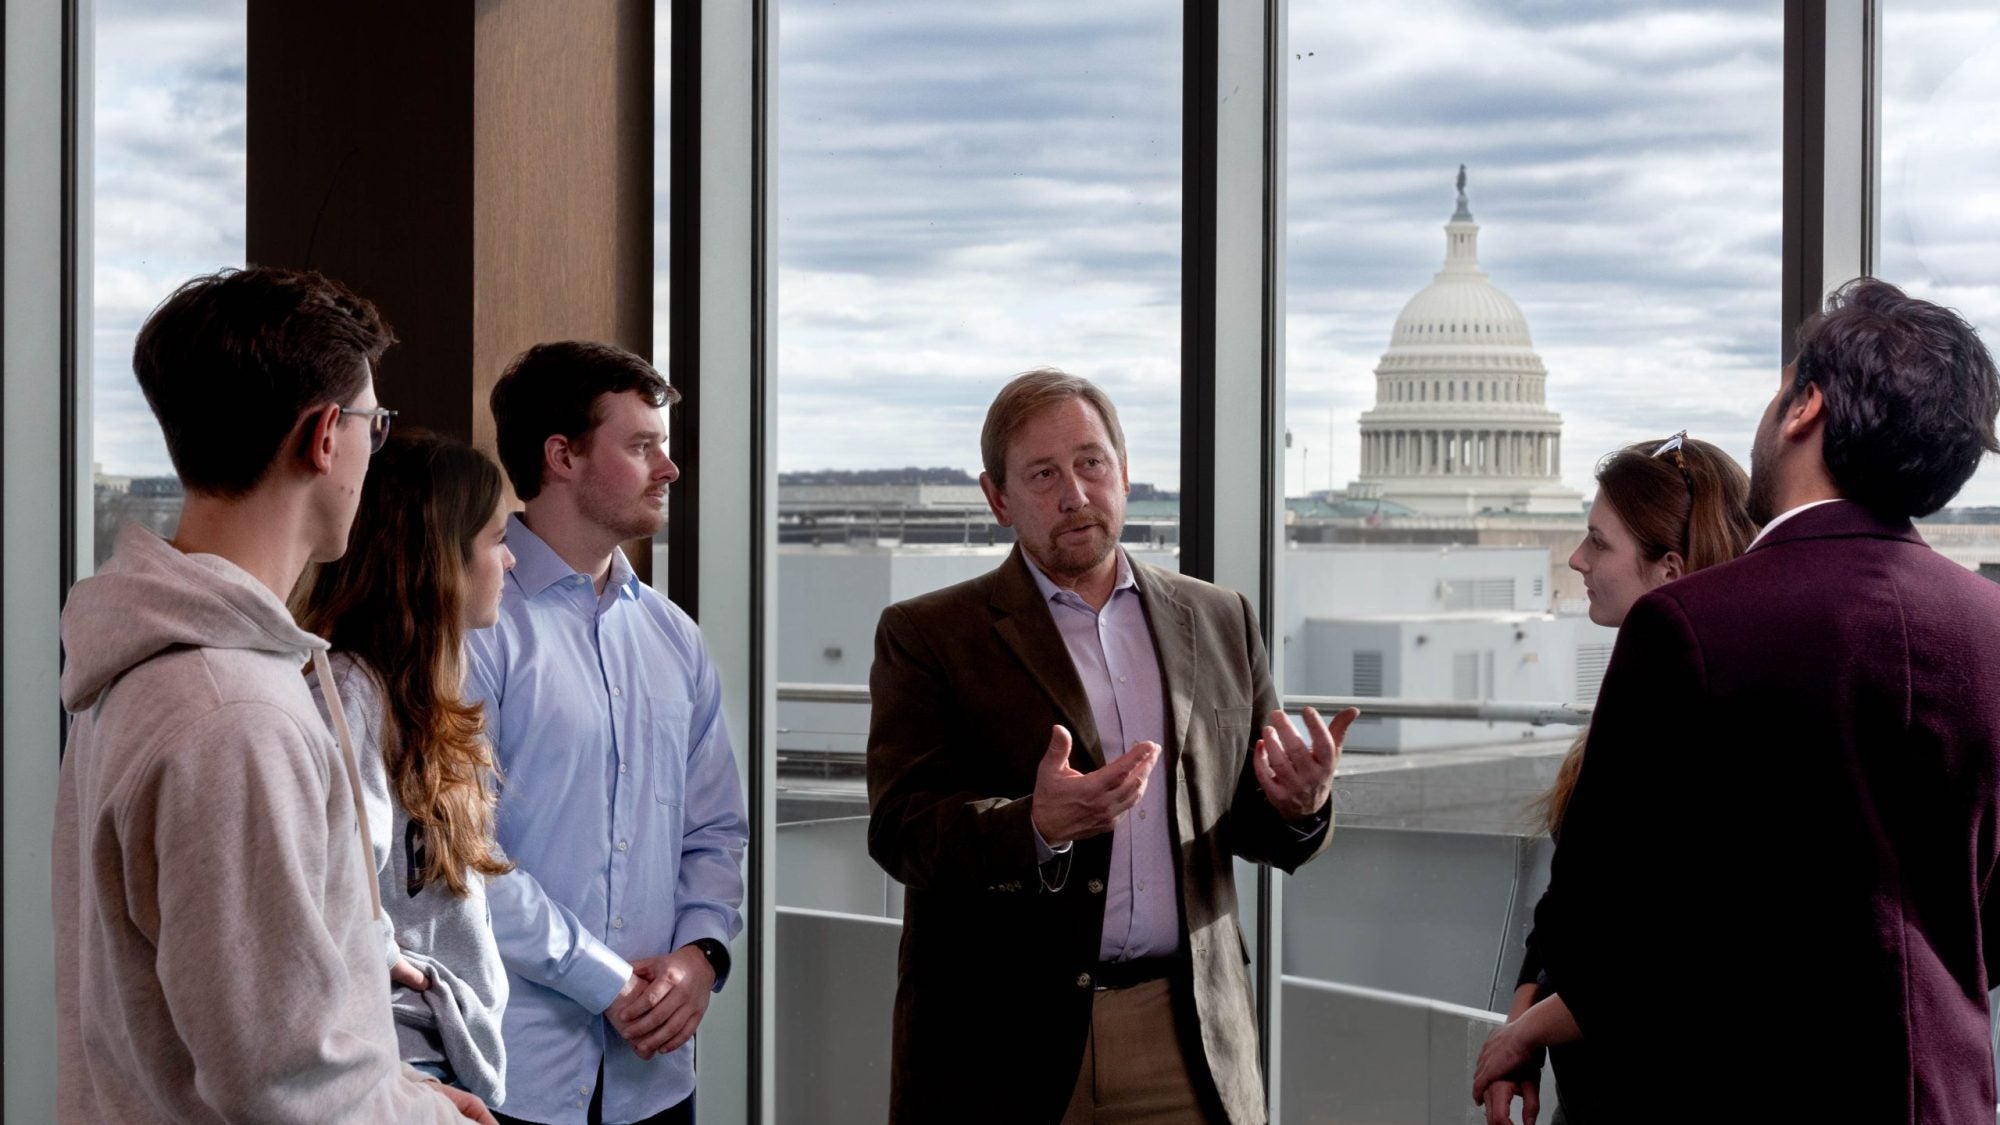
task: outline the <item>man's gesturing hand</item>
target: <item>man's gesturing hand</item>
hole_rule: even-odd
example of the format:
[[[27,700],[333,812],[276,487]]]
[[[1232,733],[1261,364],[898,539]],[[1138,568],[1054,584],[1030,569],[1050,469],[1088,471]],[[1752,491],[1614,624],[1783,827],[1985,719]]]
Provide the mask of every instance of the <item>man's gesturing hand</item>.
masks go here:
[[[694,1035],[710,1001],[715,980],[714,970],[699,948],[689,944],[669,954],[643,959],[633,964],[633,976],[605,1014],[615,1029],[643,1060],[678,1049]]]
[[[1327,802],[1345,733],[1360,713],[1357,708],[1347,708],[1335,716],[1330,728],[1314,708],[1306,707],[1303,713],[1311,744],[1301,737],[1282,711],[1274,710],[1253,753],[1253,769],[1269,801],[1285,820],[1301,820],[1318,812]]]
[[[1084,775],[1070,766],[1071,735],[1063,725],[1053,726],[1051,742],[1039,766],[1032,801],[1032,822],[1045,843],[1055,847],[1111,831],[1119,817],[1139,801],[1162,748],[1155,742],[1141,742],[1100,769]]]

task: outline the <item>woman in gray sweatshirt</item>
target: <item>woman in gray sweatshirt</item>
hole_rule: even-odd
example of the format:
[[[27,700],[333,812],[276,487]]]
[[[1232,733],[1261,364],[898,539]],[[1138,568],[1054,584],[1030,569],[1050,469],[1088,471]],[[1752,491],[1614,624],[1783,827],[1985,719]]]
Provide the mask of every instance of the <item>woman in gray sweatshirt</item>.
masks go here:
[[[393,984],[391,1003],[403,1060],[496,1106],[505,1099],[505,1059],[500,1027],[509,985],[491,930],[484,880],[511,869],[492,837],[495,769],[480,707],[462,699],[464,633],[496,621],[502,581],[514,562],[503,541],[505,522],[499,471],[485,455],[457,440],[422,433],[392,436],[374,458],[344,557],[309,574],[293,600],[300,625],[330,641],[340,714],[334,715],[318,685],[313,694],[330,725],[345,720],[355,746],[379,888],[385,969]]]

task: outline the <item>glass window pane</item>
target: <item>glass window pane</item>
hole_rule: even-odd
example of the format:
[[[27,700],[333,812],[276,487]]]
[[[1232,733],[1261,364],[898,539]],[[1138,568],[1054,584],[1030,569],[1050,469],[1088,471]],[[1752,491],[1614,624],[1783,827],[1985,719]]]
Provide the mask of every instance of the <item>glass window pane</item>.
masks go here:
[[[247,8],[241,0],[163,4],[128,0],[101,0],[95,6],[95,64],[92,223],[91,447],[95,481],[94,566],[109,558],[119,527],[132,520],[169,535],[179,519],[180,489],[157,425],[131,372],[132,344],[148,312],[189,277],[244,262]]]
[[[1615,630],[1591,621],[1585,588],[1565,563],[1583,535],[1597,461],[1609,451],[1684,429],[1744,460],[1780,359],[1783,9],[1773,0],[1746,5],[1667,2],[1567,6],[1509,0],[1405,3],[1292,0],[1289,33],[1287,381],[1289,543],[1278,623],[1288,696],[1591,704]],[[1396,1037],[1427,1000],[1505,1011],[1522,950],[1516,939],[1547,868],[1530,809],[1573,739],[1574,727],[1368,714],[1365,702],[1335,789],[1342,824],[1334,852],[1286,881],[1282,955],[1285,974],[1282,1107],[1286,1119],[1422,1119],[1436,1071],[1423,1044]]]
[[[671,293],[670,250],[671,183],[669,174],[671,155],[671,50],[672,0],[659,0],[654,4],[653,239],[652,361],[671,381],[676,377],[669,362]],[[668,589],[668,568],[671,562],[668,546],[670,538],[666,524],[653,536],[650,583],[663,592]],[[670,431],[679,411],[668,410]],[[669,439],[670,454],[675,452]]]
[[[1990,348],[2000,341],[2000,150],[2000,13],[1991,4],[1942,0],[1899,0],[1884,6],[1882,61],[1880,262],[1876,274],[1915,295],[1954,308],[1979,330]],[[1934,545],[1969,566],[2000,562],[2000,483],[2000,463],[1990,456],[1949,508],[1926,523],[1924,534]]]
[[[866,685],[877,619],[885,605],[992,570],[1007,555],[1013,532],[996,525],[978,488],[980,424],[995,393],[1018,371],[1053,365],[1098,382],[1116,402],[1128,441],[1132,487],[1124,537],[1135,556],[1172,568],[1178,541],[1182,5],[1149,0],[1078,4],[1037,0],[991,5],[781,0],[776,22],[779,432],[779,678],[782,684]],[[866,855],[862,769],[869,708],[862,702],[802,702],[781,688],[779,711],[779,970],[789,984],[781,998],[779,1075],[805,1075],[804,1087],[780,1080],[779,1117],[817,1116],[829,1105],[850,1106],[857,1122],[885,1115],[889,998],[894,992],[894,933],[857,917],[901,919],[901,892]],[[825,956],[872,933],[890,945],[860,988],[880,1026],[854,1027],[841,1007],[810,1008],[812,996],[855,984]],[[828,1080],[857,1085],[836,1093],[810,1086]],[[798,914],[798,907],[835,912],[835,919]]]

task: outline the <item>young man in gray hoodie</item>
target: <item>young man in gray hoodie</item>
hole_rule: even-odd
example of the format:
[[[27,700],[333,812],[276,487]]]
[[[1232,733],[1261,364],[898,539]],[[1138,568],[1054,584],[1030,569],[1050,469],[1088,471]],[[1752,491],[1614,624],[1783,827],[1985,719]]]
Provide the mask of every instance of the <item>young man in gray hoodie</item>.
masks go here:
[[[370,303],[318,275],[257,268],[194,279],[170,297],[141,329],[133,363],[188,495],[172,542],[128,526],[103,571],[74,587],[63,615],[63,703],[74,716],[61,775],[53,855],[58,960],[59,1112],[63,1122],[438,1122],[493,1119],[474,1097],[423,1079],[398,1061],[380,933],[370,910],[374,875],[358,825],[354,764],[322,723],[300,671],[310,662],[325,669],[324,642],[296,626],[283,601],[305,566],[343,553],[367,465],[393,414],[376,406],[372,366],[394,339]]]

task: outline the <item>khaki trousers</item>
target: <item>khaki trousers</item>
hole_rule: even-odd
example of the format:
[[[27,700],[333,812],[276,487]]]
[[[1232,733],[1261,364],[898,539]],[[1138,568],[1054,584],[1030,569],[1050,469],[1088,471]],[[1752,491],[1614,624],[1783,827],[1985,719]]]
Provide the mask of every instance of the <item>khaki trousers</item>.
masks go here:
[[[1090,1028],[1077,1083],[1061,1125],[1206,1125],[1210,1120],[1177,1034],[1172,983],[1165,978],[1121,989],[1095,991]]]

